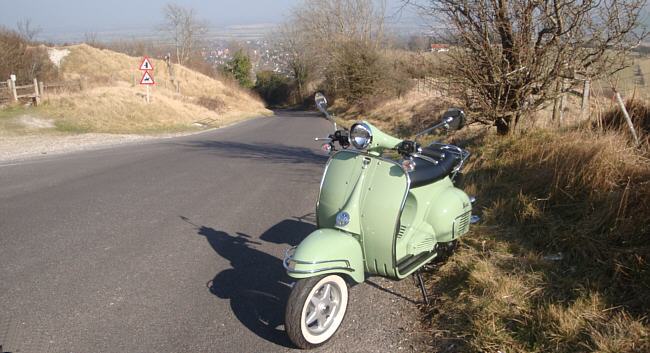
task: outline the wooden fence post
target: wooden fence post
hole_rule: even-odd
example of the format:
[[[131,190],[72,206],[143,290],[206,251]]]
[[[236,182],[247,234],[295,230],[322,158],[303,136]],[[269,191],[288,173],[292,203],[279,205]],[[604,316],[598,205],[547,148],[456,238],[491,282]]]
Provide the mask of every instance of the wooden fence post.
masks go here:
[[[34,78],[33,80],[34,90],[35,94],[34,101],[35,106],[38,106],[40,103],[40,98],[39,87],[37,78]]]
[[[561,87],[561,91],[559,113],[559,125],[562,125],[564,121],[565,99],[566,95],[565,89],[566,91],[566,85],[564,80],[563,79]]]
[[[556,122],[559,121],[560,108],[560,104],[559,97],[561,93],[561,81],[558,81],[556,85],[556,96],[554,100],[554,102],[552,120]]]
[[[9,79],[6,81],[7,85],[8,95],[11,96],[13,95],[12,86],[12,81],[13,80]]]
[[[39,92],[42,97],[43,99],[44,97],[44,85],[43,81],[39,81]]]
[[[589,115],[590,111],[589,109],[590,89],[590,81],[589,79],[585,79],[583,87],[583,91],[581,109],[581,118],[584,119],[586,114],[587,116],[588,114],[589,120],[591,120],[591,116]]]
[[[628,126],[634,138],[636,145],[639,145],[639,140],[630,117],[625,106],[625,105],[619,92],[615,90],[615,95],[620,108],[626,120]]]

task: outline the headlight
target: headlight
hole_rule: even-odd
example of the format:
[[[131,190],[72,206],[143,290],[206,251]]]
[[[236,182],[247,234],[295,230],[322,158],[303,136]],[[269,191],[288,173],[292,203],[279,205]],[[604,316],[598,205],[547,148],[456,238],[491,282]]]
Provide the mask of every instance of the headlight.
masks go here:
[[[355,123],[350,130],[350,136],[351,144],[357,149],[361,150],[365,149],[369,146],[372,141],[372,132],[370,128],[367,124],[363,123]]]

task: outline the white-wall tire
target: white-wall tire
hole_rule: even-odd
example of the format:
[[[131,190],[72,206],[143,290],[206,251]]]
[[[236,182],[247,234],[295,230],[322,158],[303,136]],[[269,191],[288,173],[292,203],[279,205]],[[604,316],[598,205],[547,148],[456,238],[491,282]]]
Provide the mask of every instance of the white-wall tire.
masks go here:
[[[324,344],[333,337],[339,328],[346,314],[348,301],[348,289],[346,281],[340,275],[330,274],[299,280],[295,285],[289,297],[285,314],[285,328],[291,340],[297,347],[305,349],[314,348]]]

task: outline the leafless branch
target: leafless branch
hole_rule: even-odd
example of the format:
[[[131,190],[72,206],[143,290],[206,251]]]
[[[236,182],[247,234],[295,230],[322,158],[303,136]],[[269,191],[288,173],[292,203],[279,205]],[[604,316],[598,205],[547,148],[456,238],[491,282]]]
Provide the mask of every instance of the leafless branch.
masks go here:
[[[450,53],[446,67],[450,78],[460,83],[459,89],[467,99],[471,112],[476,116],[482,116],[495,123],[501,132],[511,131],[522,118],[529,117],[563,92],[557,89],[559,80],[569,83],[565,90],[587,78],[594,79],[609,76],[627,66],[627,55],[647,34],[646,30],[640,27],[640,15],[646,0],[517,0],[411,0],[406,2],[435,17],[437,22],[443,21],[451,37],[459,46]]]

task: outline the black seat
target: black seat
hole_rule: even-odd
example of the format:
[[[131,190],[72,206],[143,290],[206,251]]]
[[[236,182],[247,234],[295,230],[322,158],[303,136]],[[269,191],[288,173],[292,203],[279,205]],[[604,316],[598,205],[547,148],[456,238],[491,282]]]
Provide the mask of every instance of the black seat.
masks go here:
[[[439,162],[436,164],[421,158],[416,157],[414,159],[416,166],[415,170],[409,173],[411,184],[410,183],[411,188],[415,188],[430,184],[440,180],[449,175],[456,166],[459,160],[456,155],[442,150],[438,148],[427,147],[422,150],[421,154]]]

